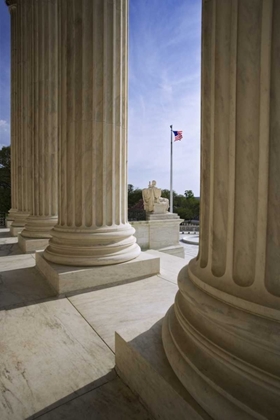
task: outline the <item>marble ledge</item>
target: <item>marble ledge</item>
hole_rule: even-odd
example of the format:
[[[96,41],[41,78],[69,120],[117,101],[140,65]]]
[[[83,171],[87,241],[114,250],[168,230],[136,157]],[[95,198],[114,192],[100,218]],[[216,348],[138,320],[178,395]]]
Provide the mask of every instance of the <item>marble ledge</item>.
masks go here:
[[[197,420],[212,420],[208,415],[187,391],[183,386],[172,369],[167,359],[163,348],[161,336],[162,324],[161,319],[150,328],[117,331],[115,339],[116,353],[116,371],[120,377],[129,387],[144,403],[144,404],[155,417],[164,420],[184,420],[188,419]]]
[[[38,238],[29,238],[25,237],[20,234],[18,236],[18,243],[20,248],[23,253],[28,253],[43,250],[48,246],[49,240],[50,239]]]
[[[5,223],[6,227],[6,228],[10,228],[13,221],[13,219],[11,220],[6,219]]]
[[[10,228],[10,232],[12,236],[16,237],[17,236],[21,233],[24,228],[24,226],[16,227],[18,226],[14,227],[16,226],[11,226]]]
[[[88,291],[96,289],[143,279],[154,275],[160,273],[160,257],[147,254],[142,252],[138,257],[133,260],[120,264],[104,266],[86,267],[78,267],[54,264],[45,259],[42,252],[36,252],[36,266],[41,273],[43,275],[59,296],[63,296],[84,291]]]

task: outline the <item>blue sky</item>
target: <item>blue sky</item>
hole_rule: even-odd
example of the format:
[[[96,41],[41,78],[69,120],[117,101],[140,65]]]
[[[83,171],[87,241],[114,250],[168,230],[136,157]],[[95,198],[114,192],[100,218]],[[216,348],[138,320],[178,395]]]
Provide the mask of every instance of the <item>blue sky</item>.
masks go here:
[[[10,19],[9,12],[4,0],[0,0],[0,148],[4,145],[10,144]]]
[[[128,142],[129,146],[128,163],[128,182],[139,188],[147,187],[149,181],[155,179],[160,188],[169,188],[170,168],[170,125],[173,124],[173,130],[183,130],[183,141],[173,143],[173,187],[176,192],[182,193],[187,189],[192,189],[197,197],[199,193],[200,151],[200,76],[201,10],[201,0],[130,0],[129,39],[129,119]],[[4,0],[0,0],[0,146],[9,144],[10,140],[10,17]]]

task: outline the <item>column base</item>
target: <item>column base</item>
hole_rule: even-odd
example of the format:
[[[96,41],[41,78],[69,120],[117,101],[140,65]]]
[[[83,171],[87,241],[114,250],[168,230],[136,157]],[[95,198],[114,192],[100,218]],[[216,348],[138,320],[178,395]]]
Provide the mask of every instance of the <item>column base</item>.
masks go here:
[[[209,420],[211,419],[201,407],[186,390],[174,373],[166,357],[163,349],[161,335],[162,319],[148,329],[123,331],[115,334],[115,345],[116,367],[117,373],[135,394],[138,395],[155,418],[159,418],[163,420],[182,420],[186,419],[199,420]]]
[[[110,286],[142,279],[158,274],[160,270],[160,258],[152,256],[148,254],[142,253],[136,258],[130,261],[118,264],[105,266],[83,267],[79,267],[60,265],[47,261],[44,257],[42,252],[36,252],[36,266],[57,293],[59,295],[71,294],[71,293],[91,290],[105,286]]]
[[[10,228],[13,221],[13,219],[6,218],[8,219],[5,220],[5,224],[6,228]]]
[[[49,240],[50,239],[38,238],[36,239],[32,238],[28,238],[21,235],[23,234],[19,234],[18,237],[18,243],[20,248],[23,253],[35,252],[36,251],[43,250],[48,246]]]
[[[51,237],[51,231],[57,223],[57,216],[38,216],[30,215],[26,220],[26,224],[22,234],[23,237],[33,239],[45,239],[49,240]],[[44,248],[37,248],[38,250]]]
[[[104,226],[97,228],[87,228],[79,229],[71,227],[69,228],[56,225],[52,231],[49,245],[46,249],[44,255],[45,259],[54,264],[74,266],[75,267],[116,265],[122,263],[135,259],[141,252],[140,248],[136,243],[136,239],[133,235],[135,231],[128,222],[122,225]]]
[[[5,221],[5,224],[7,228],[10,228],[11,225],[13,221],[14,221],[16,216],[14,215],[17,213],[17,209],[15,209],[11,208],[8,213],[9,213],[8,216]]]
[[[176,296],[175,303],[169,310],[164,318],[162,336],[165,353],[173,370],[185,388],[213,419],[220,420],[250,419],[257,418],[275,419],[279,417],[280,407],[280,365],[279,361],[280,325],[277,321],[278,311],[275,311],[275,319],[270,319],[248,312],[226,302],[221,299],[216,299],[194,283],[192,270],[195,260],[192,261],[180,271],[178,278],[179,291]]]
[[[22,231],[24,228],[24,226],[15,226],[11,225],[10,227],[10,231],[11,235],[15,237],[19,235]]]
[[[20,234],[24,228],[26,224],[26,220],[29,215],[29,213],[25,212],[17,211],[19,212],[14,213],[14,220],[12,223],[10,228],[10,232],[12,236],[18,236],[19,232]]]

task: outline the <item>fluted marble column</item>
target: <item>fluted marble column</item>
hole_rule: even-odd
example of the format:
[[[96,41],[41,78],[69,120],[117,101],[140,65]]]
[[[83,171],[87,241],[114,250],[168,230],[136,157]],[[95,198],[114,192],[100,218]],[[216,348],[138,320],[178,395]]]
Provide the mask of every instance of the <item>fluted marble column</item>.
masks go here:
[[[18,155],[17,151],[18,133],[18,128],[17,113],[18,105],[17,101],[18,95],[18,71],[17,67],[18,63],[18,44],[20,41],[18,35],[18,23],[17,0],[7,0],[6,3],[9,8],[11,19],[11,208],[9,211],[9,215],[6,221],[11,223],[14,219],[14,214],[17,210],[18,205],[17,200],[18,169],[17,164]]]
[[[11,232],[16,235],[18,233],[18,229],[24,227],[27,218],[30,212],[31,202],[31,155],[32,115],[32,91],[30,87],[32,75],[31,57],[32,49],[32,15],[30,12],[31,0],[17,0],[17,42],[18,50],[17,55],[18,59],[17,68],[18,73],[17,88],[17,113],[16,117],[17,121],[17,158],[15,163],[17,166],[16,170],[17,174],[17,211],[14,215],[14,220],[11,226]]]
[[[278,419],[280,411],[280,167],[280,54],[280,2],[271,0],[203,0],[202,82],[201,214],[200,246],[198,257],[180,272],[178,280],[179,288],[174,304],[165,317],[163,329],[163,341],[166,354],[175,373],[189,392],[214,419]]]
[[[59,120],[59,191],[58,224],[54,227],[48,248],[44,252],[45,259],[60,264],[90,266],[115,264],[135,259],[141,252],[133,235],[135,231],[127,221],[127,70],[127,0],[59,0],[59,7]]]
[[[31,138],[31,159],[32,175],[31,182],[32,186],[31,193],[31,214],[26,220],[26,225],[21,234],[24,238],[50,238],[50,231],[57,222],[57,210],[58,192],[57,169],[58,109],[58,54],[57,45],[58,41],[57,0],[32,0],[30,12],[32,16],[32,30],[34,35],[32,57],[32,78],[30,86],[33,96],[32,121],[33,130]],[[36,249],[36,240],[33,245]]]

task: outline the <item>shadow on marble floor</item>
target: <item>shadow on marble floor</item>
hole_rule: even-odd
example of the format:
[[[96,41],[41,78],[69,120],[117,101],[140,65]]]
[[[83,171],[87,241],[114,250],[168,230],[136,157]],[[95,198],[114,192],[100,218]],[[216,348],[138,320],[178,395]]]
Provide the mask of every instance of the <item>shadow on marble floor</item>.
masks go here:
[[[40,419],[43,420],[78,420],[82,419],[87,420],[152,420],[154,419],[147,411],[138,399],[119,377],[112,378],[112,374],[109,373],[98,380],[71,394],[27,418],[26,420]],[[97,382],[101,382],[100,386]]]
[[[163,317],[147,329],[142,324],[139,329],[116,332],[116,369],[118,374],[139,397],[157,418],[161,418],[164,412],[164,418],[172,419],[176,411],[176,418],[185,419],[198,418],[206,420],[212,420],[204,410],[186,390],[175,374],[167,358],[163,345],[162,337]]]
[[[10,230],[5,228],[1,228],[0,231],[0,238],[9,238],[7,237],[13,238],[13,237],[10,232]]]
[[[114,288],[118,286],[123,286],[135,283],[141,284],[144,279],[135,279],[107,284],[79,290],[59,295],[51,286],[35,266],[35,259],[33,255],[29,254],[22,254],[15,258],[13,253],[9,255],[0,257],[0,310],[8,310],[32,305],[53,300],[66,299],[70,299],[80,295],[90,295],[90,293]]]
[[[0,310],[7,310],[31,305],[50,300],[58,299],[53,289],[40,274],[36,268],[36,267],[30,267],[20,268],[12,270],[0,271]]]
[[[23,255],[23,253],[19,247],[20,246],[16,243],[3,243],[5,244],[0,244],[0,258],[3,257],[13,255]]]
[[[69,417],[60,416],[59,413],[61,410],[62,412],[67,411],[67,405],[71,405],[74,407],[79,404],[79,400],[87,394],[92,392],[102,386],[114,380],[116,376],[113,369],[112,371],[92,382],[81,388],[76,390],[72,393],[67,395],[59,400],[56,401],[52,404],[43,408],[43,409],[33,414],[24,420],[32,420],[36,418],[47,419],[51,419],[55,418],[58,419],[62,418],[64,419]],[[57,416],[55,413],[58,411]]]

